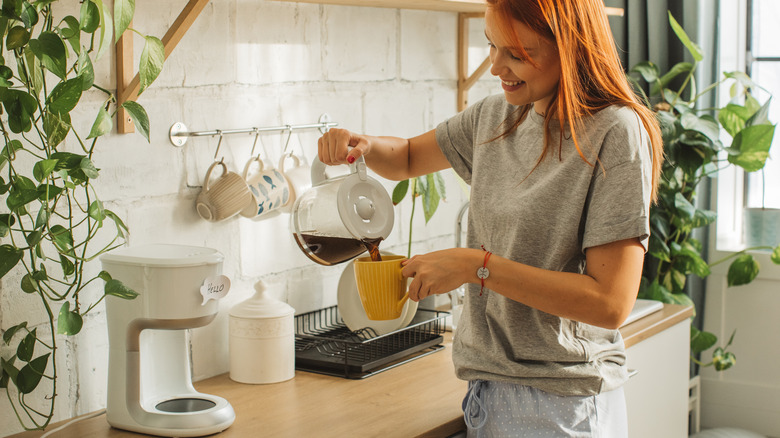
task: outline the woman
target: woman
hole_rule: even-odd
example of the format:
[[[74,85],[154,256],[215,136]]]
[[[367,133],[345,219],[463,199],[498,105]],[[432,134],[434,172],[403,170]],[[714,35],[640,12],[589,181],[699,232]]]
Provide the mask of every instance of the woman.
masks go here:
[[[652,113],[637,100],[622,71],[601,0],[488,0],[484,29],[490,45],[491,73],[500,79],[504,94],[485,98],[429,132],[415,138],[373,137],[333,128],[319,142],[319,158],[327,164],[343,164],[363,155],[369,167],[385,178],[400,180],[452,167],[471,187],[467,248],[454,248],[415,256],[405,262],[404,275],[412,278],[409,294],[414,301],[469,284],[452,351],[457,377],[470,381],[463,407],[469,436],[545,436],[626,437],[626,416],[622,385],[627,380],[624,345],[617,329],[630,313],[637,294],[649,235],[649,212],[661,166],[663,141]]]

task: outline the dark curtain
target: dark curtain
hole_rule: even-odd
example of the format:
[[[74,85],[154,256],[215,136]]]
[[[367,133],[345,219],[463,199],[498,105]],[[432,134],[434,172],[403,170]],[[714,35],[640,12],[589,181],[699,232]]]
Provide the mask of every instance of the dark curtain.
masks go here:
[[[698,91],[717,80],[721,73],[717,71],[718,13],[718,0],[605,0],[605,6],[625,9],[623,17],[609,16],[610,24],[626,71],[641,61],[649,60],[656,64],[663,73],[678,62],[693,60],[685,48],[679,41],[669,25],[668,12],[681,24],[690,38],[700,46],[704,54],[704,59],[697,67],[696,82]],[[692,323],[701,330],[705,296],[704,292],[705,281],[691,275],[687,282],[687,291],[696,305],[696,317]],[[698,188],[697,208],[710,208],[710,186]],[[717,105],[716,93],[710,93],[707,99],[700,99],[698,103],[700,108],[712,108]],[[698,229],[696,237],[704,244],[703,254],[707,254],[708,229]],[[692,374],[697,374],[697,370],[692,368]]]

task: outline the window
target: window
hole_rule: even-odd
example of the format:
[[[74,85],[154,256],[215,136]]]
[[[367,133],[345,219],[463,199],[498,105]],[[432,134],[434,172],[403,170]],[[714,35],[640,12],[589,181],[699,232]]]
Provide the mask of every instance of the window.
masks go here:
[[[776,0],[747,0],[746,51],[746,71],[756,82],[764,87],[774,97],[770,106],[769,119],[776,122],[780,119],[780,47],[777,43],[780,38],[780,3]],[[746,174],[746,194],[745,207],[780,208],[780,148],[780,135],[776,134],[767,164],[763,171]],[[763,103],[769,96],[765,93],[758,93],[759,101]]]
[[[780,47],[776,43],[780,37],[780,2],[776,0],[719,0],[718,72],[744,71],[774,96],[769,116],[774,123],[780,121]],[[729,166],[718,173],[716,189],[717,198],[715,202],[717,213],[715,251],[737,251],[745,248],[743,233],[743,207],[757,207],[780,208],[780,132],[777,132],[764,170],[747,174],[736,166]],[[725,83],[719,90],[719,106],[725,106],[729,101],[731,83]],[[757,98],[763,104],[768,97],[767,93],[757,92]],[[727,135],[724,144],[731,139]]]

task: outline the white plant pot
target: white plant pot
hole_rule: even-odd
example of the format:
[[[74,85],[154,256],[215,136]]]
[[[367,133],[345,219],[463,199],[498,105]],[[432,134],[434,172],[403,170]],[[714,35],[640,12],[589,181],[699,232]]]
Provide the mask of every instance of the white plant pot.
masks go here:
[[[744,215],[744,224],[743,224],[745,244],[749,247],[760,246],[776,246],[780,241],[780,209],[770,208],[745,208],[743,213]]]

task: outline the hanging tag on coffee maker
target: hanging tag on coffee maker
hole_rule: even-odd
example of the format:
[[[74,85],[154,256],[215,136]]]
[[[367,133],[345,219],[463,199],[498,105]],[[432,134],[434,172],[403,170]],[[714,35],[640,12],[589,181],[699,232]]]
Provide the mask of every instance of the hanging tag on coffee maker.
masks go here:
[[[210,300],[218,300],[225,296],[229,291],[231,282],[227,276],[221,275],[210,277],[205,279],[203,284],[200,289],[200,292],[203,297],[201,305],[205,305]]]

